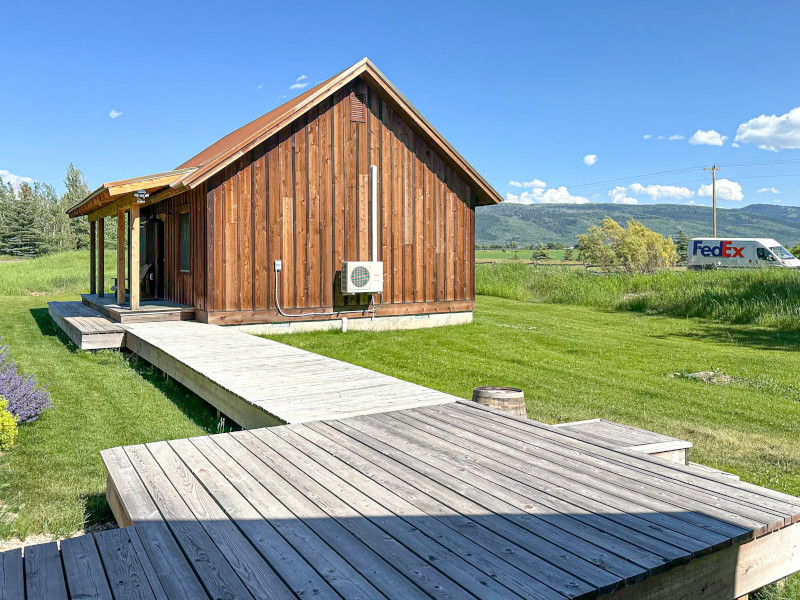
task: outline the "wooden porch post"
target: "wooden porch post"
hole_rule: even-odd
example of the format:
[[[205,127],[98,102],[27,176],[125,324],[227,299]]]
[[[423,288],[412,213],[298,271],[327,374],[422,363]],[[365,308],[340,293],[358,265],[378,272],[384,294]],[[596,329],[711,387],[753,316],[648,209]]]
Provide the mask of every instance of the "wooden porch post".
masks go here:
[[[125,265],[126,261],[125,242],[126,227],[125,226],[125,209],[120,209],[117,215],[117,288],[116,292],[117,298],[117,304],[121,306],[125,303]]]
[[[140,267],[140,204],[135,203],[130,206],[130,215],[129,222],[130,226],[129,249],[129,260],[130,310],[136,310],[139,308],[140,298],[140,283],[139,279]]]
[[[98,256],[97,288],[97,292],[100,297],[104,296],[105,277],[104,266],[104,255],[105,251],[104,240],[104,218],[99,218],[97,222]]]
[[[96,294],[96,271],[97,257],[96,234],[96,225],[95,221],[90,221],[90,274],[89,276],[90,280],[89,293],[92,295]]]

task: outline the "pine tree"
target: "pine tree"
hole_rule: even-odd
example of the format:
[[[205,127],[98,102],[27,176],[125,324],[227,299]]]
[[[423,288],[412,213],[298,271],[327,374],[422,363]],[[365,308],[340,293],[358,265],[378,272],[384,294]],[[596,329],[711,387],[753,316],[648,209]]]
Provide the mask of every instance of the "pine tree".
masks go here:
[[[681,228],[677,235],[675,244],[677,252],[679,256],[679,261],[684,262],[684,261],[688,262],[688,257],[687,257],[689,241],[688,235]]]
[[[31,258],[43,252],[44,244],[44,237],[40,228],[41,220],[34,190],[28,183],[22,183],[4,219],[3,236],[3,245],[0,249],[0,253],[22,258]]]
[[[59,203],[61,212],[65,214],[67,210],[76,205],[88,195],[90,190],[86,179],[82,172],[71,163],[68,167],[66,176],[64,182],[66,191],[62,196]],[[74,241],[74,247],[80,249],[89,247],[89,223],[87,217],[81,217],[69,220],[70,227]]]

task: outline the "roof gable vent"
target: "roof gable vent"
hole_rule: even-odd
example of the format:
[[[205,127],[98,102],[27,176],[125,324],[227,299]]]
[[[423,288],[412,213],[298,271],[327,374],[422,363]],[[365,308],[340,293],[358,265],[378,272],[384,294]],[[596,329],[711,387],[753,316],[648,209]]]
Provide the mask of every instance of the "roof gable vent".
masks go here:
[[[350,118],[351,122],[355,122],[366,123],[365,94],[362,92],[351,91],[350,96]]]

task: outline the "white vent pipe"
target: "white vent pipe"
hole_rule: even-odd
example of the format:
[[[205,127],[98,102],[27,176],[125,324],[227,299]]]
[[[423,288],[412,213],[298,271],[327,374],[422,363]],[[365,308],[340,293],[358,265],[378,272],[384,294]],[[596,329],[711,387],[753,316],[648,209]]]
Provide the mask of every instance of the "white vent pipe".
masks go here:
[[[378,261],[378,212],[377,207],[378,185],[378,167],[375,165],[370,165],[370,182],[371,196],[372,242],[371,261]]]

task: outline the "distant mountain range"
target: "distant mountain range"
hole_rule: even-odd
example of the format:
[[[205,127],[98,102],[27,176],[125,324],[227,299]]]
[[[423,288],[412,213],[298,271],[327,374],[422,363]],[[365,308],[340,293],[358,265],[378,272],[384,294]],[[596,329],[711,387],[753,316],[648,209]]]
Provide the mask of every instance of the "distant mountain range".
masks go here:
[[[578,235],[585,232],[590,225],[600,224],[607,215],[621,224],[632,218],[663,235],[676,236],[681,229],[690,237],[711,236],[712,212],[710,207],[672,204],[638,205],[601,204],[566,205],[544,204],[526,205],[506,203],[500,205],[478,208],[476,223],[476,244],[494,244],[515,241],[521,245],[554,242],[570,245],[576,244]],[[717,228],[719,236],[742,237],[771,237],[788,246],[794,246],[800,238],[800,207],[755,204],[736,209],[717,209]]]

